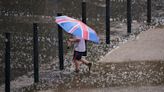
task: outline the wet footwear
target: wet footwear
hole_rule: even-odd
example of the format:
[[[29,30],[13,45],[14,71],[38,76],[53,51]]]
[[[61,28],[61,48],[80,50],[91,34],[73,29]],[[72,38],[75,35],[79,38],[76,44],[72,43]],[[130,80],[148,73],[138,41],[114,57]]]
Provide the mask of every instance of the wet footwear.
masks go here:
[[[93,63],[89,63],[87,64],[89,71],[90,71],[92,64]]]
[[[76,73],[79,73],[80,70],[75,70]]]

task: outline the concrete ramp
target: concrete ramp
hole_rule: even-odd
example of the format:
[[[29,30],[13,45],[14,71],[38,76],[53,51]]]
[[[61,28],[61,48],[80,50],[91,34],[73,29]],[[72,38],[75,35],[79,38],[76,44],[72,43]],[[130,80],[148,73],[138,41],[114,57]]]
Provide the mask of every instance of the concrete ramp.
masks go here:
[[[108,53],[100,62],[119,62],[136,61],[155,61],[164,60],[164,27],[163,29],[157,28],[158,29],[153,29],[143,32],[134,40],[121,45],[117,48]]]

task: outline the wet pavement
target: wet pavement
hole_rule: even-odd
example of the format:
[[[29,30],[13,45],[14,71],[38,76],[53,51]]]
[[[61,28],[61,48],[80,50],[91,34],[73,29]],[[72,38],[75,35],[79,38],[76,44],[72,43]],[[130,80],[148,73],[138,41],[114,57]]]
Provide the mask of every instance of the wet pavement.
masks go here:
[[[132,62],[131,61],[117,62],[108,62],[108,59],[106,59],[106,62],[93,62],[93,65],[91,70],[89,73],[86,66],[81,66],[81,70],[79,74],[75,73],[73,68],[68,64],[63,71],[58,70],[57,66],[59,65],[54,62],[50,64],[46,64],[41,66],[40,73],[40,81],[38,84],[34,84],[33,81],[33,72],[30,72],[26,75],[22,76],[11,82],[11,91],[14,92],[109,92],[109,90],[112,92],[128,92],[127,90],[129,89],[129,92],[137,92],[139,91],[143,92],[145,91],[150,92],[154,90],[158,90],[153,92],[163,92],[164,79],[164,60],[136,60]],[[0,86],[0,91],[4,90],[4,85]],[[126,44],[120,44],[120,49],[121,47],[122,46]],[[109,57],[110,54],[108,54],[104,57]],[[135,41],[135,38],[131,40]],[[104,46],[108,47],[108,44]],[[97,47],[93,49],[96,49],[100,47]],[[135,90],[137,89],[138,91]]]
[[[93,65],[92,70],[90,73],[84,70],[77,74],[73,72],[72,73],[71,75],[66,73],[61,73],[61,74],[57,76],[56,75],[54,76],[52,74],[51,79],[48,83],[48,80],[46,84],[50,86],[48,87],[55,92],[71,92],[67,90],[72,90],[72,92],[83,92],[84,91],[73,91],[73,89],[89,89],[93,90],[97,89],[115,87],[123,87],[128,86],[126,87],[137,86],[154,85],[158,86],[159,85],[163,85],[164,81],[163,76],[164,78],[164,62],[162,61],[151,62],[145,61],[147,62],[138,62],[128,63],[130,62],[124,63],[120,63],[96,64]],[[56,76],[57,77],[60,77],[60,80],[56,81],[55,82],[55,77]],[[41,78],[43,79],[47,79],[43,81],[45,81],[48,79],[44,78]],[[47,78],[50,78],[50,76],[47,76]],[[54,78],[54,80],[52,80],[52,78],[53,76]],[[52,83],[54,84],[49,84]],[[98,91],[93,91],[96,92]]]
[[[116,62],[133,61],[153,61],[164,60],[164,29],[162,28],[158,28],[156,29],[151,29],[145,32],[141,32],[140,35],[137,36],[135,40],[131,41],[130,41],[127,43],[121,43],[124,45],[121,45],[115,49],[113,50],[104,57],[100,62]]]
[[[85,89],[87,88],[83,89],[69,89],[66,91],[64,92],[164,92],[164,86],[141,86],[143,87],[140,86],[138,87],[116,87],[102,88],[89,88]],[[54,92],[56,91],[48,90],[46,91],[38,91],[41,92]],[[62,92],[61,90],[60,92]]]
[[[164,79],[164,61],[141,61],[143,62],[138,61],[136,62],[132,62],[112,63],[94,63],[92,68],[90,72],[89,73],[87,67],[83,66],[82,65],[83,69],[78,74],[76,73],[72,70],[66,70],[62,71],[56,70],[50,69],[52,70],[45,70],[44,72],[40,72],[40,82],[37,84],[32,84],[28,86],[26,84],[25,88],[21,88],[13,89],[13,91],[11,92],[109,92],[109,90],[112,92],[139,92],[134,89],[142,90],[140,91],[143,92],[146,90],[159,90],[154,92],[161,92],[163,91]],[[29,76],[22,78],[33,82],[32,77],[30,73]],[[152,92],[154,91],[145,91],[148,92]],[[129,90],[129,91],[126,90],[130,89]]]
[[[43,92],[111,92],[162,92],[164,91],[163,86],[164,88],[164,67],[163,48],[163,31],[164,33],[163,28],[157,29],[159,28],[151,30],[141,33],[137,39],[122,45],[116,50],[112,52],[108,52],[111,54],[107,54],[99,63],[95,63],[92,68],[91,72],[87,72],[87,70],[82,71],[78,74],[74,73],[68,76],[64,74],[64,76],[59,78],[61,79],[60,84],[54,88],[55,84],[51,86],[50,89]],[[127,55],[118,55],[122,53],[119,51],[125,51]],[[126,60],[131,54],[134,58]],[[111,61],[111,56],[113,56],[113,58],[115,54],[115,59],[114,58],[112,63]],[[133,46],[139,46],[133,51],[134,50]],[[136,52],[134,56],[131,52]],[[144,56],[145,57],[140,57],[140,55]],[[127,45],[131,46],[133,47],[128,47]],[[116,60],[120,60],[122,62],[120,62]],[[138,53],[140,52],[138,51],[144,51],[142,52]],[[63,78],[66,76],[67,76],[67,78]],[[124,58],[121,57],[123,56]],[[42,92],[44,91],[39,91]]]

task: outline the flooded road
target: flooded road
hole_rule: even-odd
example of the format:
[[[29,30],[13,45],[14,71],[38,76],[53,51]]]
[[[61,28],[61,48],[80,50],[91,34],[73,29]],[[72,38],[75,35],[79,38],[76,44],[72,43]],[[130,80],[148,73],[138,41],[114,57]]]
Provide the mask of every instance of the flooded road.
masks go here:
[[[24,2],[18,1],[0,1],[0,5],[2,5],[2,8],[0,12],[0,26],[1,24],[0,38],[4,38],[3,36],[3,32],[12,32],[11,64],[11,81],[12,79],[11,87],[13,92],[38,92],[41,90],[46,90],[44,92],[58,92],[56,91],[63,92],[68,92],[74,92],[78,91],[83,92],[106,92],[110,90],[113,92],[124,92],[124,90],[119,90],[119,88],[113,88],[113,86],[120,86],[124,85],[128,86],[135,85],[157,85],[164,84],[164,70],[162,61],[158,61],[157,63],[145,62],[140,62],[132,64],[128,63],[114,64],[107,64],[103,65],[99,64],[94,64],[93,70],[89,73],[83,70],[78,75],[73,73],[72,71],[58,71],[54,70],[57,69],[54,64],[46,66],[51,68],[47,70],[41,69],[40,76],[40,83],[34,87],[33,82],[33,73],[27,73],[33,69],[32,56],[32,23],[38,20],[39,38],[39,54],[40,52],[39,59],[41,67],[45,64],[52,63],[58,63],[57,59],[58,51],[57,45],[58,47],[57,29],[54,24],[47,22],[45,23],[44,19],[46,15],[54,16],[58,11],[62,12],[67,15],[80,19],[81,13],[81,1],[79,0],[77,5],[77,0],[72,0],[71,2],[66,0],[49,0],[35,4],[33,3],[41,0],[31,0],[31,2],[25,0]],[[115,0],[112,1],[111,26],[111,45],[96,46],[92,46],[88,45],[88,56],[93,56],[87,59],[94,62],[98,61],[100,57],[104,55],[110,50],[114,48],[118,45],[118,42],[126,40],[127,31],[126,26],[126,0],[118,0],[122,2],[114,2]],[[105,32],[105,0],[92,0],[87,2],[87,24],[97,31],[99,35],[104,34]],[[132,12],[134,22],[142,22],[138,25],[132,23],[132,28],[133,32],[137,31],[141,29],[145,30],[146,29],[140,25],[144,25],[143,21],[146,20],[146,5],[145,1],[137,1],[133,3]],[[4,92],[4,58],[4,41],[0,39],[1,44],[0,45],[0,84],[1,85],[0,92]],[[152,3],[153,8],[152,15],[154,20],[160,16],[164,15],[163,11],[163,0],[158,0],[157,3]],[[18,77],[23,75],[28,74],[19,81],[16,81],[20,79]],[[26,84],[22,88],[22,85],[28,83],[29,80],[29,88]],[[128,87],[128,89],[131,89],[135,92],[137,88],[133,89]],[[150,90],[157,90],[153,87],[150,87]],[[158,6],[159,7],[158,11],[154,8]],[[141,92],[145,89],[141,87]],[[14,86],[13,81],[17,82]],[[16,90],[20,87],[20,91]],[[38,16],[35,18],[36,14]],[[101,37],[104,38],[105,35]],[[20,81],[24,81],[22,83]]]
[[[77,89],[70,89],[66,91],[59,91],[62,92],[164,92],[164,86],[145,86],[143,87],[116,87],[102,88],[91,88]],[[39,91],[42,92],[56,92],[52,90],[47,90],[49,91]]]
[[[127,62],[121,63],[112,63],[98,64],[98,63],[93,65],[91,72],[88,72],[86,68],[86,70],[82,70],[79,74],[77,74],[73,72],[67,72],[65,71],[58,73],[54,71],[49,71],[42,73],[42,83],[38,86],[32,91],[26,91],[29,92],[163,92],[164,90],[163,84],[164,82],[164,78],[163,80],[164,74],[164,67],[163,69],[164,63],[161,61],[151,62],[147,61],[143,61],[141,62],[135,62],[131,63]]]

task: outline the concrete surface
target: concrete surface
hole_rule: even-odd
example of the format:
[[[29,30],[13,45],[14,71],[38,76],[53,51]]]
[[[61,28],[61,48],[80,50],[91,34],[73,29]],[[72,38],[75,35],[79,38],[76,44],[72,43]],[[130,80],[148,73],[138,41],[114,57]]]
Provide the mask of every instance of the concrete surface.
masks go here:
[[[164,28],[156,28],[158,29],[153,29],[143,32],[142,33],[138,35],[137,39],[133,40],[121,45],[117,48],[108,53],[105,57],[100,60],[100,62],[116,62],[133,61],[155,61],[164,60]]]

